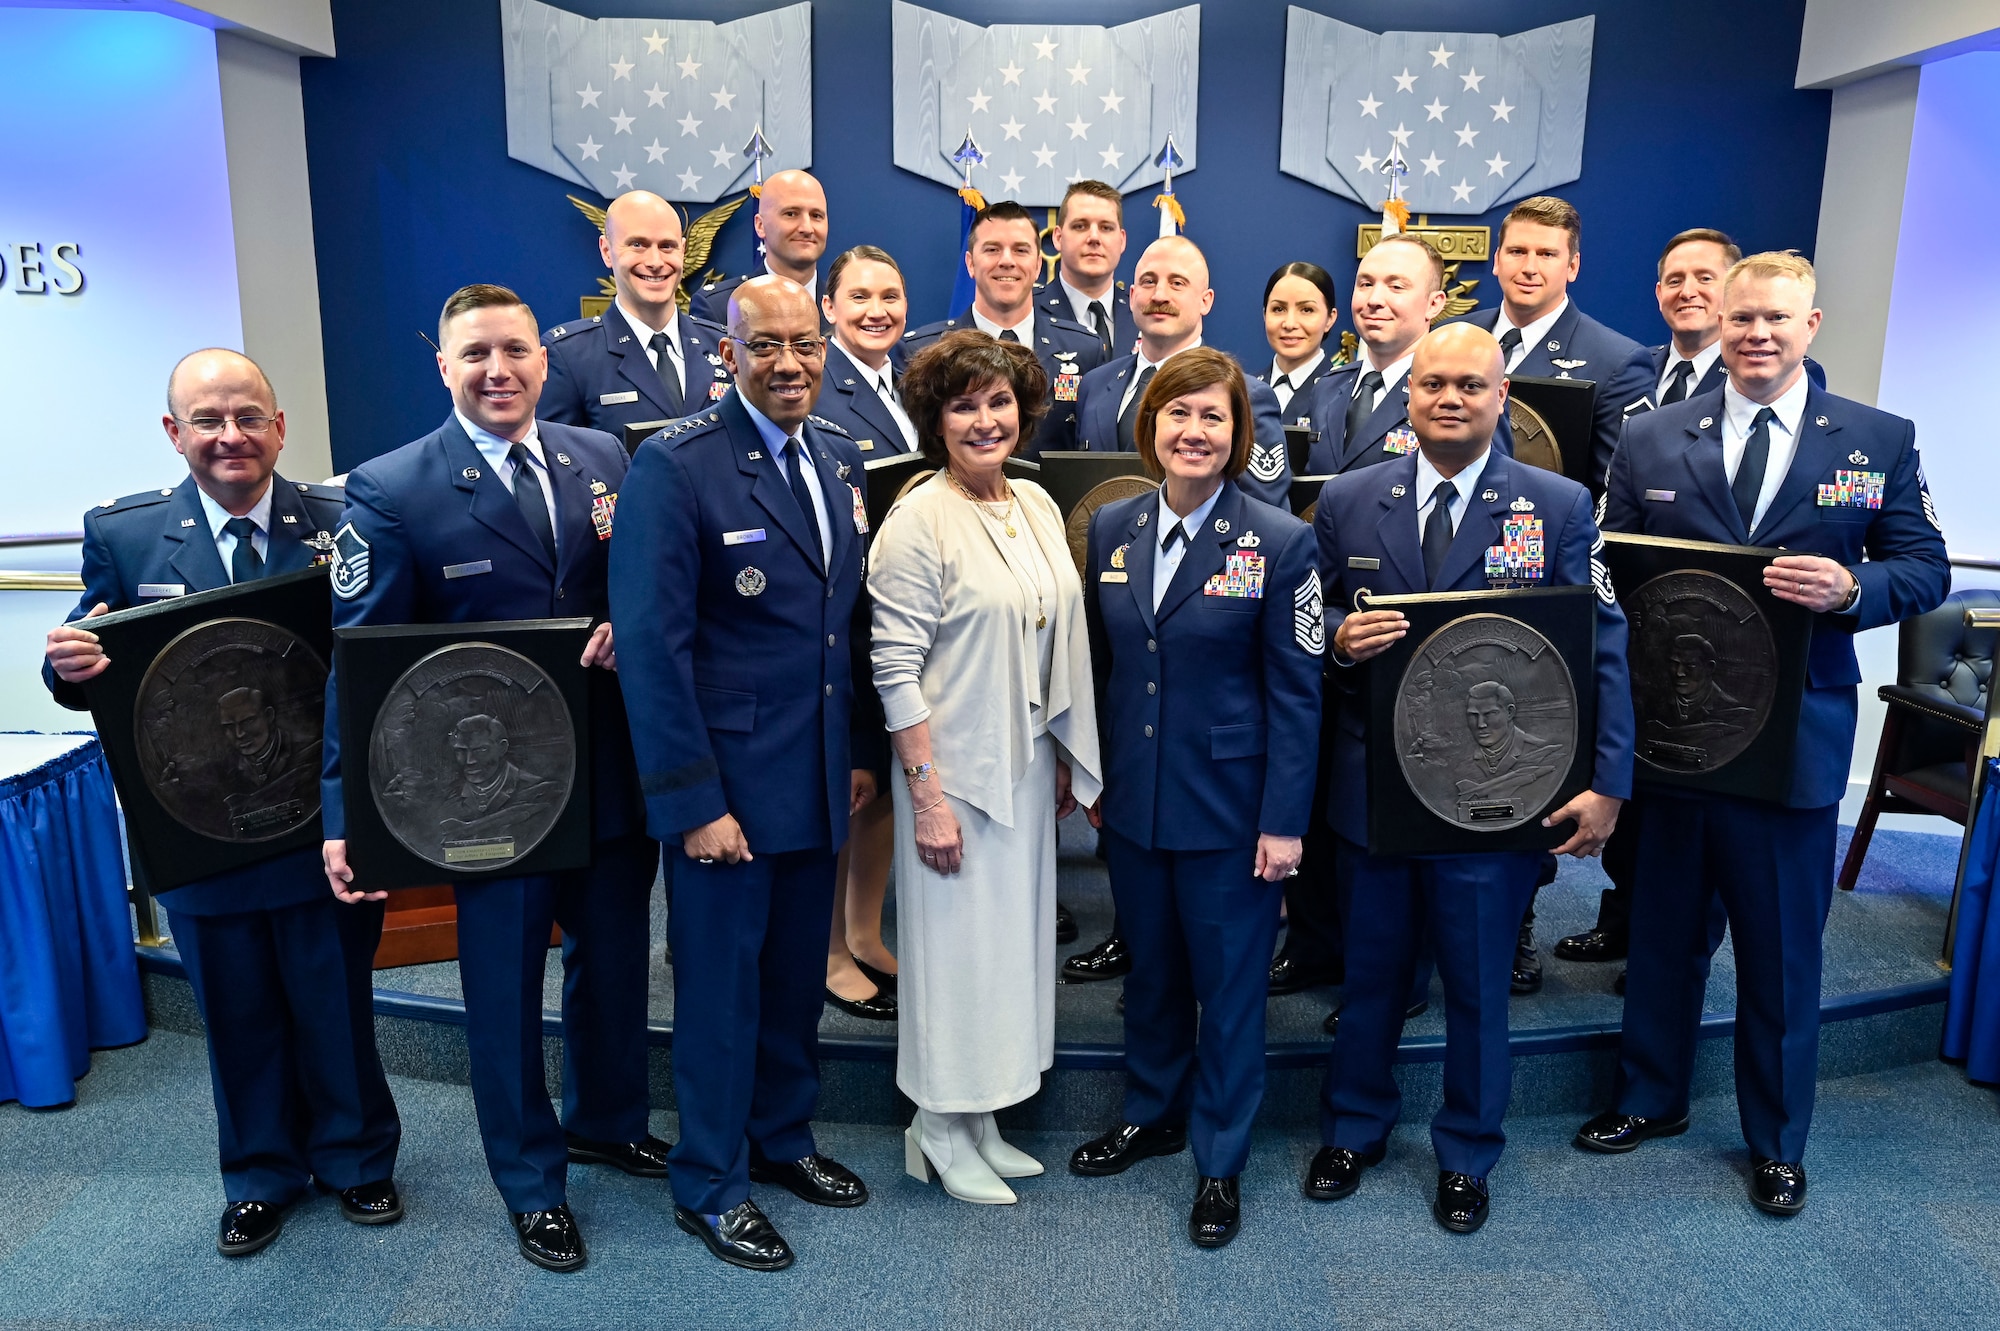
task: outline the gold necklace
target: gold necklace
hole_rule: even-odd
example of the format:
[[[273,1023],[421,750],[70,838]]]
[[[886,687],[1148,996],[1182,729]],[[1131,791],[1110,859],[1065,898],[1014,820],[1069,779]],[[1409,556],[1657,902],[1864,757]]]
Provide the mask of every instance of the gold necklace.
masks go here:
[[[988,516],[1001,523],[1007,537],[1017,538],[1017,531],[1013,523],[1016,498],[1010,483],[1006,483],[1006,511],[1001,514],[993,513],[992,501],[987,501],[973,494],[959,479],[954,472],[947,469],[946,473],[948,481],[962,496],[980,506]]]

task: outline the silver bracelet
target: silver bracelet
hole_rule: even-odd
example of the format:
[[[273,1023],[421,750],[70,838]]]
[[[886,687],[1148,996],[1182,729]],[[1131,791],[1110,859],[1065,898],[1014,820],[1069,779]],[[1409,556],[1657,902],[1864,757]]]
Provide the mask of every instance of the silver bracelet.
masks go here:
[[[945,803],[945,799],[941,794],[938,799],[927,805],[920,808],[913,809],[913,815],[930,811]]]

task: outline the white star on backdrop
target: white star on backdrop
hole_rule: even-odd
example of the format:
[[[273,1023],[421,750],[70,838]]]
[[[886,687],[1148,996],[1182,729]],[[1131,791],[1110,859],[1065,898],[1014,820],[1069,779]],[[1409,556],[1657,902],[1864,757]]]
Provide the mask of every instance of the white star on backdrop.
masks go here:
[[[1033,43],[1038,59],[1053,60],[1057,45],[1045,32],[1044,37],[1041,41]]]
[[[1406,128],[1400,121],[1397,128],[1390,132],[1390,136],[1399,147],[1407,148],[1409,144],[1409,138],[1413,132]]]
[[[695,117],[691,110],[681,120],[677,122],[680,126],[682,136],[691,136],[695,134],[703,122]]]
[[[1039,113],[1053,114],[1057,98],[1045,90],[1042,94],[1038,95],[1034,98]]]
[[[1099,154],[1105,166],[1116,169],[1121,165],[1123,152],[1115,147],[1102,150]]]
[[[1366,117],[1376,117],[1378,110],[1382,103],[1372,97],[1372,92],[1367,98],[1359,100],[1358,104],[1361,109],[1361,114]]]
[[[585,141],[577,145],[582,156],[588,160],[598,160],[602,145],[596,143],[592,137],[587,137]]]
[[[668,149],[660,144],[656,135],[653,142],[645,147],[648,162],[663,162]]]
[[[1463,175],[1459,183],[1451,187],[1455,202],[1470,202],[1471,195],[1475,187],[1466,181]]]
[[[593,86],[587,83],[584,89],[578,90],[577,95],[581,98],[581,107],[597,107],[601,92],[595,90]]]
[[[1003,174],[1000,178],[1004,188],[1009,195],[1017,194],[1024,178],[1015,172],[1010,171]]]
[[[1087,132],[1090,127],[1089,123],[1082,121],[1080,115],[1067,124],[1071,134],[1071,139],[1087,138]]]
[[[1436,157],[1434,150],[1431,155],[1420,160],[1425,169],[1425,175],[1431,175],[1440,174],[1440,169],[1443,164],[1443,159]]]
[[[1053,167],[1056,150],[1050,149],[1044,141],[1041,147],[1034,151],[1037,167]]]
[[[1375,170],[1376,166],[1382,159],[1377,158],[1369,151],[1364,149],[1363,153],[1357,156],[1357,165],[1360,172],[1371,173]]]
[[[647,47],[648,54],[664,54],[667,39],[655,29],[653,34],[642,39]]]
[[[1441,40],[1439,47],[1428,52],[1433,61],[1433,68],[1442,67],[1449,69],[1449,62],[1456,54],[1446,49]]]
[[[635,118],[629,115],[621,108],[620,112],[610,118],[614,126],[614,133],[629,133],[631,125]]]
[[[974,112],[986,112],[991,99],[989,95],[984,94],[982,89],[975,89],[975,93],[967,99]]]
[[[1459,146],[1472,146],[1479,133],[1479,130],[1472,129],[1468,121],[1462,128],[1454,132],[1459,141]]]
[[[1006,66],[1001,67],[1000,72],[1003,78],[1003,83],[1019,86],[1021,74],[1025,71],[1010,61]]]
[[[612,71],[613,79],[629,79],[631,73],[635,66],[624,60],[621,53],[620,59],[609,66]]]
[[[1500,102],[1491,106],[1495,121],[1506,121],[1511,124],[1511,111],[1516,108],[1508,104],[1503,96]]]
[[[682,172],[678,178],[683,188],[691,192],[698,188],[701,177],[690,167]]]
[[[1010,118],[1001,125],[1005,139],[1019,140],[1021,136],[1021,130],[1025,127],[1019,122]]]
[[[1466,74],[1458,76],[1462,83],[1465,91],[1478,92],[1485,76],[1478,73],[1477,68],[1470,68]]]
[[[1107,113],[1122,113],[1122,104],[1124,96],[1115,92],[1115,90],[1099,96],[1099,100],[1102,102]]]
[[[1448,110],[1448,106],[1442,104],[1441,100],[1434,98],[1433,102],[1424,107],[1427,113],[1427,120],[1443,121],[1444,112]]]
[[[1083,66],[1080,60],[1076,64],[1070,67],[1066,71],[1070,76],[1072,84],[1085,84],[1091,71],[1089,67]]]
[[[628,170],[622,162],[620,168],[612,173],[619,189],[630,189],[637,173]]]
[[[1418,77],[1409,73],[1406,66],[1401,74],[1394,76],[1398,92],[1413,92]]]
[[[715,166],[722,167],[728,166],[735,153],[725,146],[720,146],[714,149],[709,150]]]
[[[710,94],[714,101],[715,109],[726,110],[733,110],[733,101],[736,94],[730,92],[725,85],[721,85],[719,91]]]
[[[694,60],[689,56],[676,63],[681,71],[683,79],[691,79],[695,77],[701,67],[700,63]]]
[[[1496,153],[1494,157],[1486,161],[1490,175],[1502,175],[1511,163]]]
[[[656,81],[653,87],[645,90],[648,106],[665,106],[668,95],[667,91],[660,88]]]

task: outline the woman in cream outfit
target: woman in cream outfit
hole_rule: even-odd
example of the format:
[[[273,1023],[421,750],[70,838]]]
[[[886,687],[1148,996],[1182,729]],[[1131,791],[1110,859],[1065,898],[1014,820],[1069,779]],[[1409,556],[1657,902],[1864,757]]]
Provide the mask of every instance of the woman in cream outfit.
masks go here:
[[[1037,485],[1005,477],[1002,463],[1029,437],[1047,408],[1047,378],[1030,350],[968,330],[949,334],[911,360],[901,386],[924,451],[941,469],[891,509],[873,543],[869,584],[874,607],[873,672],[904,779],[894,786],[899,970],[898,1086],[920,1107],[906,1137],[906,1164],[914,1177],[940,1176],[948,1193],[965,1201],[1005,1204],[1016,1199],[1003,1180],[1040,1174],[1041,1164],[1000,1139],[992,1111],[1030,1098],[1054,1057],[1056,821],[1101,791],[1093,686],[1082,595],[1057,507]]]

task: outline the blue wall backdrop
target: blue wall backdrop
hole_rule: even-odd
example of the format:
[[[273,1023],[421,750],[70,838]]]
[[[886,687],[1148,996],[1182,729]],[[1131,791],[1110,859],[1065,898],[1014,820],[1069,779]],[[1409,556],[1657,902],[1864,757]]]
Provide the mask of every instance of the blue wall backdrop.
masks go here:
[[[520,290],[546,324],[573,317],[602,272],[592,229],[563,197],[576,187],[506,157],[499,12],[496,0],[333,0],[337,58],[304,60],[303,80],[335,463],[344,469],[428,431],[448,410],[430,350],[419,339],[449,291],[468,281],[502,281]],[[1517,0],[1505,5],[1449,0],[1320,0],[1308,7],[1371,30],[1517,31],[1594,13],[1597,20],[1583,177],[1562,191],[1584,214],[1583,271],[1573,294],[1585,309],[1647,344],[1663,337],[1652,298],[1654,263],[1661,241],[1684,226],[1721,226],[1750,248],[1813,249],[1829,119],[1829,94],[1793,90],[1804,1]],[[1258,304],[1265,277],[1282,261],[1313,258],[1335,273],[1344,305],[1363,209],[1277,172],[1285,0],[1210,0],[1203,10],[1201,168],[1177,182],[1193,237],[1208,251],[1218,298],[1207,339],[1256,363],[1267,359]],[[868,241],[895,252],[910,278],[914,322],[943,316],[957,261],[957,195],[891,165],[888,0],[815,0],[813,169],[829,194],[833,250]],[[929,0],[928,6],[977,22],[1121,23],[1174,7],[1172,0]],[[727,20],[773,6],[763,0],[574,0],[565,7],[586,15]],[[754,263],[746,210],[729,224],[712,264],[740,273]],[[1129,262],[1158,227],[1149,190],[1128,198]],[[1478,275],[1482,304],[1495,297],[1489,273]]]

